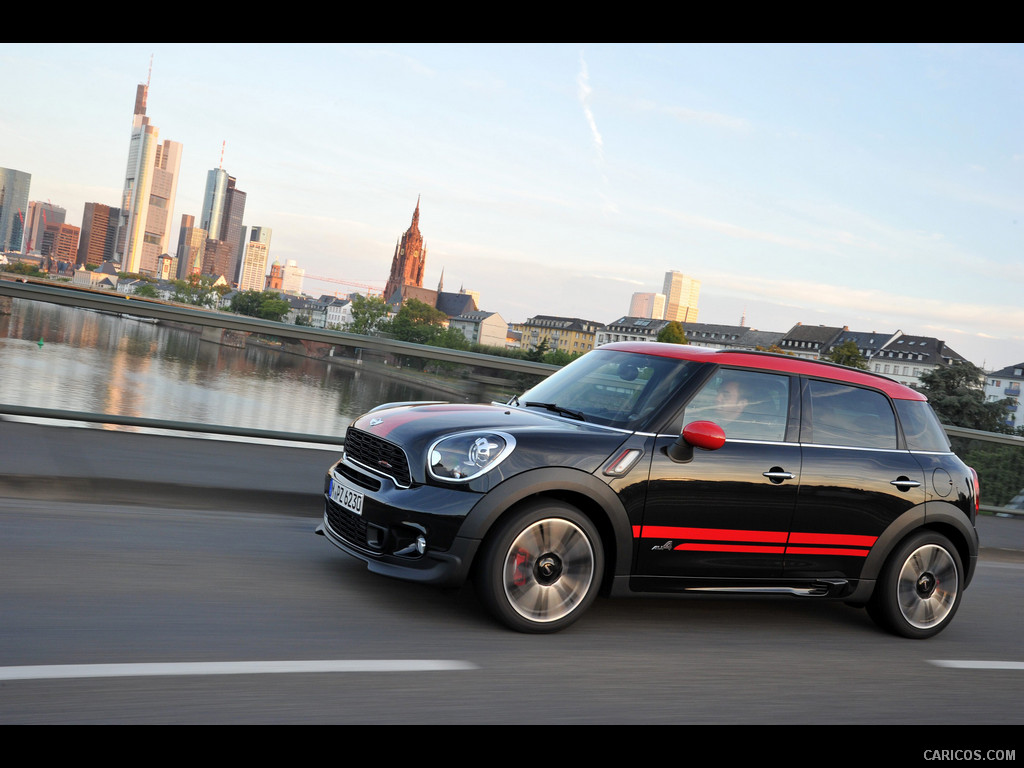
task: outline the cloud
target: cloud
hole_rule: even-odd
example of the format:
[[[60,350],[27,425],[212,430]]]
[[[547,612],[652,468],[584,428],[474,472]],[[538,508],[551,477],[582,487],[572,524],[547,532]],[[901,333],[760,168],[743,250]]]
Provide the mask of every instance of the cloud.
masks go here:
[[[875,289],[859,289],[846,285],[837,285],[791,279],[774,279],[761,276],[738,275],[733,273],[702,274],[703,289],[710,293],[731,294],[803,309],[821,309],[851,325],[859,322],[857,316],[872,316],[877,324],[888,322],[916,329],[923,327],[939,329],[936,318],[949,318],[957,324],[940,326],[946,331],[968,334],[978,334],[990,329],[996,316],[1005,338],[1024,334],[1024,309],[1014,306],[999,306],[923,298],[909,298],[904,294]]]
[[[591,131],[592,138],[600,160],[603,160],[603,141],[591,109],[589,105],[591,90],[589,83],[589,77],[586,62],[581,51],[580,58],[580,71],[577,77],[578,96],[584,112],[584,116]]]
[[[680,122],[689,123],[696,123],[736,131],[746,131],[751,129],[751,125],[746,119],[715,112],[690,109],[682,107],[662,105],[650,100],[640,100],[636,102],[637,108],[666,115]]]

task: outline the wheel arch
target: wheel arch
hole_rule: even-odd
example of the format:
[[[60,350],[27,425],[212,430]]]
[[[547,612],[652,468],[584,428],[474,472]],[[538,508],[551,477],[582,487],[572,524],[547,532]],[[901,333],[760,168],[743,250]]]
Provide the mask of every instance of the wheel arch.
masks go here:
[[[505,515],[542,498],[550,498],[573,506],[590,519],[601,537],[605,561],[601,590],[607,592],[615,575],[625,575],[630,572],[632,555],[632,534],[626,511],[614,491],[594,476],[580,470],[553,468],[544,468],[523,473],[507,480],[491,490],[468,514],[459,535],[483,541]]]
[[[976,530],[960,509],[947,502],[926,502],[905,512],[890,523],[871,549],[862,568],[857,588],[847,601],[854,604],[864,604],[871,596],[876,582],[887,560],[905,539],[921,530],[932,530],[945,536],[956,548],[964,570],[964,589],[968,586],[976,567],[978,550],[978,539]]]

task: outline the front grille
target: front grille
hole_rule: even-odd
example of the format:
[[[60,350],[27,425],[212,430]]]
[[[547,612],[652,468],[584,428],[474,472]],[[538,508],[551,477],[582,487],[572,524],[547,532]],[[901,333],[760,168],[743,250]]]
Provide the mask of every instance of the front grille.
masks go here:
[[[366,467],[391,477],[399,486],[408,487],[411,483],[411,478],[408,460],[403,450],[396,445],[380,438],[349,426],[346,435],[344,447],[346,456]]]
[[[326,516],[328,524],[335,533],[347,542],[364,549],[368,549],[367,524],[362,518],[328,501],[326,505]]]

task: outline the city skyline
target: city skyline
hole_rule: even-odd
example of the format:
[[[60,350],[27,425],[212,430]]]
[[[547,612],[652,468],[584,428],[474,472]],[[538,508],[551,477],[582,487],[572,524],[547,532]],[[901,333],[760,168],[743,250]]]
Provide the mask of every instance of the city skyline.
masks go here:
[[[701,281],[700,320],[784,330],[798,322],[931,335],[990,370],[1024,360],[1021,245],[1022,106],[1016,85],[1024,65],[1024,46],[1012,45],[64,45],[13,45],[0,55],[13,89],[0,120],[0,166],[31,173],[31,200],[51,200],[78,226],[86,202],[118,206],[130,125],[129,100],[154,57],[146,114],[183,148],[172,222],[201,213],[201,181],[220,159],[248,192],[245,223],[274,227],[274,260],[295,260],[311,273],[383,285],[410,207],[422,196],[420,228],[431,245],[424,284],[446,280],[481,293],[481,306],[514,322],[541,313],[609,322],[626,312],[633,292],[658,292],[665,271],[676,269]],[[37,99],[37,92],[62,93],[62,99]]]

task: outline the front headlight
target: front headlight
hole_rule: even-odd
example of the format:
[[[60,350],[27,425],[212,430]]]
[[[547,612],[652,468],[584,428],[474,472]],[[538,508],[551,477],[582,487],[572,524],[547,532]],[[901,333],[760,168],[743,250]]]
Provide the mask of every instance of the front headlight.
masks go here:
[[[446,481],[467,482],[494,468],[511,453],[515,446],[515,439],[509,434],[498,432],[469,432],[445,437],[435,442],[428,451],[428,471],[434,478]]]

